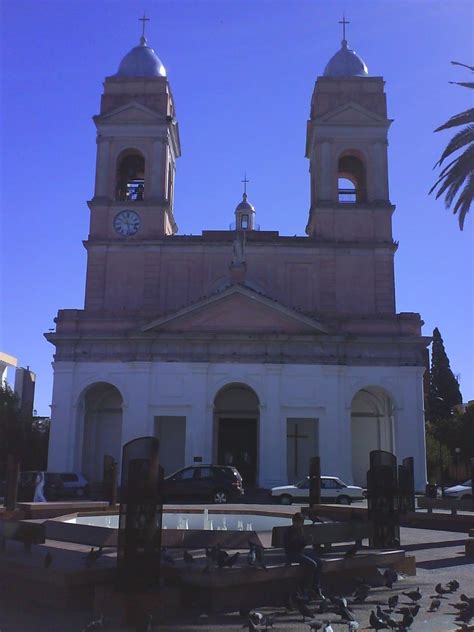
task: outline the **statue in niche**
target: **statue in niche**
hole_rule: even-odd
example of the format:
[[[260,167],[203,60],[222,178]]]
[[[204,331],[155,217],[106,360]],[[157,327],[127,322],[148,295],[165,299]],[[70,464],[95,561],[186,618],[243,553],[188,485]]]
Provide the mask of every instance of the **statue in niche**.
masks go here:
[[[238,231],[234,240],[233,241],[233,250],[232,265],[237,266],[243,264],[245,261],[245,231]]]

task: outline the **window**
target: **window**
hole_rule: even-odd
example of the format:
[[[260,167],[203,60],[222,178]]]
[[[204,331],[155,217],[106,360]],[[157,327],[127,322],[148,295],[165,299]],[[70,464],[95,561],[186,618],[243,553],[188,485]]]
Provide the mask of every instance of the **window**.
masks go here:
[[[173,476],[173,480],[189,480],[193,478],[194,476],[194,470],[193,468],[188,468],[179,472]]]
[[[117,168],[116,189],[116,199],[122,201],[140,201],[144,199],[144,194],[145,190],[144,183],[145,161],[142,155],[137,152],[132,152],[125,155],[119,159]]]
[[[203,479],[212,477],[211,476],[211,471],[209,467],[201,467],[196,469],[196,470],[195,478]]]
[[[348,153],[341,156],[338,162],[338,201],[341,203],[359,203],[367,201],[365,164],[358,156]]]
[[[246,214],[245,214],[241,216],[241,229],[245,230],[248,229],[249,221],[249,216]]]

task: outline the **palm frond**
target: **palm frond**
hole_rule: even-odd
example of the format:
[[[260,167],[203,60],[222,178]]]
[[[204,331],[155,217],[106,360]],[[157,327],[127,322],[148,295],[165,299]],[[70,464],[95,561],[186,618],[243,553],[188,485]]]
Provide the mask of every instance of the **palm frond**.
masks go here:
[[[441,186],[436,196],[437,199],[451,183],[452,183],[461,175],[464,179],[474,171],[474,144],[471,144],[464,152],[445,167],[440,174],[437,181],[430,191],[430,193],[442,182]]]
[[[474,108],[471,108],[450,118],[447,122],[435,129],[435,132],[461,125],[474,123]]]
[[[455,65],[463,67],[468,69],[474,72],[474,66],[472,66],[459,62],[453,61],[449,62],[453,65]]]
[[[440,166],[449,155],[458,150],[468,143],[474,143],[474,125],[468,125],[456,134],[451,140],[448,144],[436,165],[436,166]]]
[[[469,88],[473,89],[474,87],[474,82],[461,82],[449,81],[450,84],[458,85]]]
[[[453,214],[459,213],[458,218],[460,229],[463,230],[464,222],[466,216],[469,211],[471,203],[474,198],[474,173],[472,173],[468,178],[466,185],[460,195],[453,209]]]

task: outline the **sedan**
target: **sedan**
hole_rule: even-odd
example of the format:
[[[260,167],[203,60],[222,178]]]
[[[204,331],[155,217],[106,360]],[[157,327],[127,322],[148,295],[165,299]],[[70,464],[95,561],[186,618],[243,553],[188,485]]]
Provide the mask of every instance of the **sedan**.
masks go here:
[[[337,477],[321,476],[321,501],[334,501],[340,504],[350,504],[354,500],[363,500],[366,491],[361,487],[345,484],[342,480]],[[278,498],[281,504],[290,505],[294,500],[301,501],[309,500],[309,476],[294,485],[275,487],[271,489],[271,496]]]
[[[472,498],[472,489],[471,480],[464,481],[464,483],[447,488],[444,491],[444,496],[449,498],[453,498],[468,499]]]

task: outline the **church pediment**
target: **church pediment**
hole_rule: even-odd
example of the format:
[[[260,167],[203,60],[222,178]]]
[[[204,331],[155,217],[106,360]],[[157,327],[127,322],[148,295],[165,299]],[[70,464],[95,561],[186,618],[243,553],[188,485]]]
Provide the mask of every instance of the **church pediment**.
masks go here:
[[[338,125],[388,125],[392,122],[354,102],[349,102],[315,119],[315,123],[320,123]]]
[[[272,333],[291,334],[326,333],[326,328],[320,323],[242,285],[234,285],[225,290],[179,310],[174,313],[155,320],[142,327],[142,332],[158,331],[175,332],[226,333]]]
[[[163,117],[140,103],[136,102],[131,102],[105,114],[94,117],[94,120],[103,124],[140,123],[152,123],[163,122]]]

